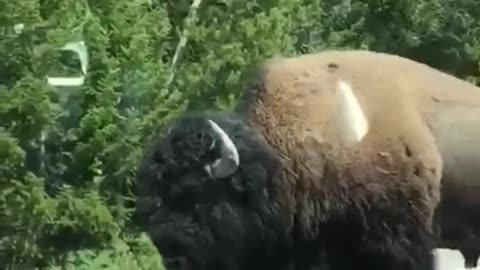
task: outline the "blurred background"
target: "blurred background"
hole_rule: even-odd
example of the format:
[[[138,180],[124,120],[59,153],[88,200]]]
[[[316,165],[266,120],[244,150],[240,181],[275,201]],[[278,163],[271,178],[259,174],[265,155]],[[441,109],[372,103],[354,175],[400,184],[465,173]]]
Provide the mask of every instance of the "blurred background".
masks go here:
[[[0,269],[12,270],[35,269],[119,269],[123,270],[162,269],[161,258],[147,237],[136,228],[132,221],[132,186],[137,164],[141,156],[144,143],[148,141],[156,126],[186,110],[199,109],[229,109],[234,105],[251,67],[263,59],[276,55],[288,56],[334,48],[354,48],[393,53],[419,61],[476,84],[480,77],[480,2],[474,0],[193,0],[0,0]],[[439,257],[441,270],[462,269],[463,259],[457,251],[443,252]]]

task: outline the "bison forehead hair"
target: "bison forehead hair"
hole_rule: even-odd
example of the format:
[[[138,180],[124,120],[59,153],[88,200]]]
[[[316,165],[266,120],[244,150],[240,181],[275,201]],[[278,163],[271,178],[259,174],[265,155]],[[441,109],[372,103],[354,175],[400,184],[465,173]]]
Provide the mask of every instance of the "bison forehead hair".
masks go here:
[[[245,125],[239,116],[226,113],[199,113],[186,115],[169,123],[162,128],[163,133],[158,135],[149,148],[137,174],[137,214],[160,252],[167,260],[181,256],[186,256],[187,261],[193,269],[220,267],[224,269],[233,269],[242,264],[249,266],[247,256],[252,263],[264,252],[273,252],[264,249],[275,239],[275,247],[280,246],[281,224],[269,205],[268,180],[278,168],[278,159],[254,131]],[[222,132],[227,133],[232,143],[229,145],[222,136]],[[262,251],[255,251],[255,246],[262,247]],[[223,160],[231,158],[230,163]],[[236,153],[232,153],[231,145]]]

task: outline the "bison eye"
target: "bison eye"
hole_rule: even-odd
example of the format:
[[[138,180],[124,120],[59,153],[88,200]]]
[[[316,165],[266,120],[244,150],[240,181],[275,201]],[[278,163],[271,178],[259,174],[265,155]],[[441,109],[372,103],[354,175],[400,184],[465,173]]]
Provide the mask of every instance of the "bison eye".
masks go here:
[[[207,141],[206,139],[203,132],[199,131],[197,131],[190,136],[189,140],[191,145],[194,146],[201,147],[206,145],[203,144],[207,143],[208,139]]]
[[[153,155],[153,160],[157,163],[163,163],[164,161],[164,159],[162,155],[159,151],[155,151]]]

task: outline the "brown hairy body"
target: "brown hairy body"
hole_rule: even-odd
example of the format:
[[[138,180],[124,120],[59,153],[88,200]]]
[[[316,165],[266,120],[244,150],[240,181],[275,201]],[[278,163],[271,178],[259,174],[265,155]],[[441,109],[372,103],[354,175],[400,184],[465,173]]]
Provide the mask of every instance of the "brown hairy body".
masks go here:
[[[363,51],[326,51],[320,53],[288,58],[277,58],[264,62],[247,88],[242,101],[234,114],[223,112],[180,117],[164,129],[167,133],[159,137],[142,164],[138,178],[141,215],[149,218],[148,224],[151,235],[160,252],[173,258],[184,257],[191,269],[208,269],[215,266],[224,269],[253,269],[276,268],[286,265],[289,255],[296,264],[294,269],[308,269],[324,254],[330,269],[433,270],[432,248],[434,214],[442,225],[451,208],[436,207],[461,203],[462,192],[473,180],[476,169],[472,160],[480,146],[468,146],[478,140],[477,107],[480,103],[480,88],[416,62],[392,55]],[[347,96],[357,101],[360,111],[356,110]],[[148,201],[163,201],[150,207]],[[231,252],[226,247],[237,246]]]
[[[378,200],[388,200],[393,191],[399,191],[417,214],[414,221],[424,224],[431,222],[433,211],[440,198],[440,177],[442,170],[442,159],[431,128],[431,112],[437,103],[428,90],[432,81],[421,80],[422,76],[411,65],[410,61],[390,56],[365,52],[324,52],[317,55],[307,55],[296,58],[273,60],[266,65],[258,82],[254,98],[250,97],[248,107],[243,108],[250,124],[262,133],[267,142],[279,151],[285,169],[277,184],[280,193],[284,193],[286,186],[297,191],[289,198],[282,197],[285,207],[296,213],[301,212],[306,220],[321,220],[323,214],[318,214],[314,211],[323,207],[311,207],[309,201],[322,204],[326,201],[334,206],[347,201],[354,203],[374,203]],[[350,83],[370,125],[368,134],[356,146],[346,147],[332,135],[329,107],[331,97],[335,90],[338,78]],[[415,63],[414,67],[425,73],[430,70]],[[304,224],[306,230],[314,224]],[[308,209],[302,209],[302,205],[309,205]]]
[[[363,51],[330,51],[300,57],[273,59],[263,66],[253,87],[257,89],[248,96],[248,106],[243,107],[243,113],[248,115],[249,123],[261,131],[268,143],[278,149],[285,169],[275,185],[281,194],[286,187],[296,186],[296,192],[287,197],[281,196],[283,207],[303,217],[300,221],[306,238],[313,234],[309,229],[317,227],[315,223],[324,218],[326,206],[313,206],[319,204],[342,205],[344,201],[372,204],[380,200],[390,199],[388,193],[400,191],[404,201],[412,206],[411,211],[418,213],[416,223],[431,226],[432,216],[442,194],[442,203],[437,212],[440,217],[437,224],[441,229],[442,223],[453,223],[445,219],[456,219],[467,226],[480,225],[480,219],[468,214],[480,214],[480,198],[467,201],[466,193],[480,193],[480,181],[475,180],[480,171],[477,160],[480,152],[480,89],[471,84],[414,61],[392,55]],[[332,131],[329,108],[331,97],[338,79],[345,80],[351,85],[370,123],[370,131],[358,145],[346,149]],[[470,231],[456,232],[456,236],[440,235],[441,247],[462,248],[461,242],[474,237]],[[454,213],[462,209],[466,215]],[[340,202],[330,202],[333,198]]]

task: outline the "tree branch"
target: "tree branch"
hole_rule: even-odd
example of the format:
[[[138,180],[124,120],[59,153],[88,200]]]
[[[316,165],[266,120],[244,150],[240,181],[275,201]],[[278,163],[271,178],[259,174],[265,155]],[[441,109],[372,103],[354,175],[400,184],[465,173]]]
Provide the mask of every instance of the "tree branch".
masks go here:
[[[180,34],[180,38],[173,57],[170,68],[171,69],[171,73],[167,81],[165,86],[168,87],[173,82],[176,72],[176,68],[178,64],[178,61],[182,52],[188,41],[188,30],[192,24],[196,19],[197,11],[202,1],[203,0],[193,0],[193,1],[189,9],[188,15],[185,19],[184,28]]]

